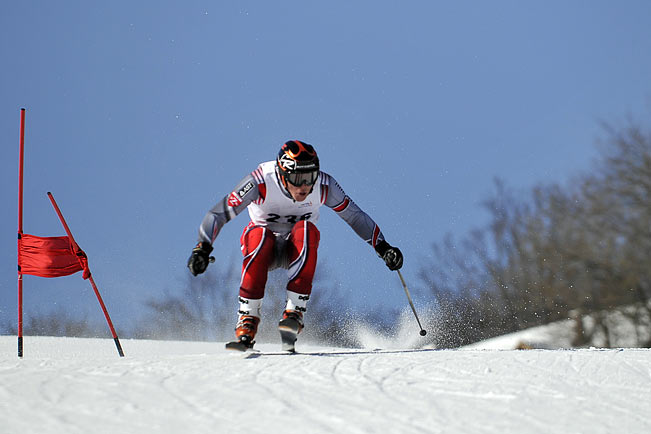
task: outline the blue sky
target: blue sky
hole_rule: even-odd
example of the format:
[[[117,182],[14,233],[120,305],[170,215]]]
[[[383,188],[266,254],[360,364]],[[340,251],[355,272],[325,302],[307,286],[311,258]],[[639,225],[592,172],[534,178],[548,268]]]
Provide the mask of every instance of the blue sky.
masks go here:
[[[588,167],[597,155],[594,143],[601,134],[599,120],[621,121],[629,114],[640,117],[647,113],[651,96],[651,3],[645,1],[455,2],[421,1],[144,2],[31,1],[3,3],[0,9],[0,134],[2,138],[0,234],[0,322],[16,322],[16,248],[19,108],[27,108],[25,203],[24,232],[51,237],[64,234],[45,193],[52,190],[79,244],[89,255],[91,268],[116,326],[130,324],[141,312],[144,299],[179,292],[187,273],[185,264],[204,213],[260,162],[273,159],[283,141],[296,138],[316,145],[323,169],[335,177],[350,196],[377,221],[389,241],[405,253],[405,279],[418,288],[417,273],[429,254],[430,244],[449,232],[457,236],[486,223],[487,215],[480,206],[496,176],[523,193],[536,183],[565,182]],[[399,280],[333,211],[322,211],[320,259],[361,312],[389,305],[407,306]],[[102,320],[89,286],[77,275],[59,279],[25,278],[25,313],[47,312],[59,306]],[[239,235],[249,219],[245,213],[227,225],[215,244],[217,260],[240,267]]]

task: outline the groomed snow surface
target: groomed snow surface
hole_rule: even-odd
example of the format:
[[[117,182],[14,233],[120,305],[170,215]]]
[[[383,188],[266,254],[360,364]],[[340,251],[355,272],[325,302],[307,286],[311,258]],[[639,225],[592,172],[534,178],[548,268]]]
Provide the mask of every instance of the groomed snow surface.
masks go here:
[[[651,350],[639,349],[609,350],[408,350],[338,349],[301,345],[297,347],[303,354],[279,355],[277,344],[260,344],[261,353],[240,354],[225,351],[222,343],[122,340],[125,358],[119,358],[112,339],[26,337],[24,359],[16,357],[16,337],[3,335],[0,339],[0,433],[184,433],[521,433],[651,433]]]

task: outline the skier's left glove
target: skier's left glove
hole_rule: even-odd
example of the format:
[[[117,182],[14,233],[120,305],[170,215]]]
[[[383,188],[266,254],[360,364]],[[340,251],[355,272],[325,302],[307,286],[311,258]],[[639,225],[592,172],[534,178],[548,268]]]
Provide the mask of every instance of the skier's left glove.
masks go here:
[[[389,245],[386,241],[382,240],[376,245],[375,249],[377,253],[385,262],[387,266],[390,270],[398,270],[402,267],[403,263],[403,256],[400,250],[396,247]]]
[[[190,257],[188,261],[187,265],[191,273],[195,276],[204,272],[211,261],[210,254],[213,249],[211,245],[207,241],[203,241],[198,243],[196,247],[194,248]]]

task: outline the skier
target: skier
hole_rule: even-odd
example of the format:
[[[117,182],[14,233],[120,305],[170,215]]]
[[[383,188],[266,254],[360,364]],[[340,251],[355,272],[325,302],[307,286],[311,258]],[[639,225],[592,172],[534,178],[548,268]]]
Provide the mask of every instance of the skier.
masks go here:
[[[350,199],[332,176],[320,170],[318,155],[310,144],[293,139],[282,146],[275,161],[262,162],[253,172],[242,179],[235,189],[214,206],[205,216],[200,226],[198,244],[193,249],[187,265],[194,277],[204,272],[211,261],[212,245],[224,224],[248,208],[250,223],[246,226],[240,239],[241,249],[244,256],[239,292],[239,316],[235,331],[236,340],[226,344],[226,348],[244,351],[252,348],[261,316],[261,308],[268,271],[277,268],[288,269],[288,277],[286,306],[278,326],[281,336],[284,350],[293,351],[297,335],[304,328],[303,315],[310,297],[316,264],[320,233],[316,226],[321,205],[326,205],[344,219],[361,238],[371,245],[392,271],[402,268],[403,256],[399,249],[388,244],[376,223]]]

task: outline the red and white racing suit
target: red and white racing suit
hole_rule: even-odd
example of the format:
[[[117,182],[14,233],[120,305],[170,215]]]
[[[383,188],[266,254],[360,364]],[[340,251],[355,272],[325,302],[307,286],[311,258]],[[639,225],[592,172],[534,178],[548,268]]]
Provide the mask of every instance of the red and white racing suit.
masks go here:
[[[240,313],[258,316],[269,270],[276,268],[286,268],[288,272],[288,309],[303,311],[312,289],[312,282],[316,265],[320,233],[317,228],[320,206],[325,205],[334,210],[359,236],[373,247],[385,238],[374,221],[349,198],[333,177],[321,171],[310,193],[302,202],[295,201],[280,181],[275,160],[262,163],[250,174],[243,178],[233,191],[211,209],[205,216],[199,229],[199,241],[214,242],[223,225],[248,208],[251,221],[244,229],[240,240],[242,252],[244,256],[240,286]]]

